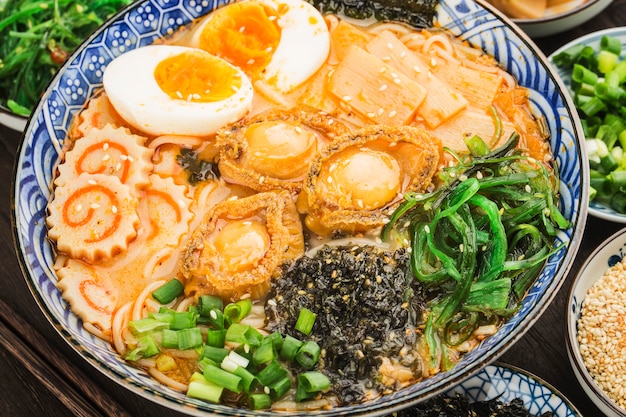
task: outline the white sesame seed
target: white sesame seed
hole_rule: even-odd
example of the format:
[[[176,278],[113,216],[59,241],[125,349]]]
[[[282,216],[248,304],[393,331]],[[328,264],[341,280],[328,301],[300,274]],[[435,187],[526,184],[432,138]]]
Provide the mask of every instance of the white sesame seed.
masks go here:
[[[387,84],[384,84],[380,86],[379,91],[384,91],[388,88]]]
[[[82,204],[78,204],[76,207],[76,211],[80,212],[80,210],[81,212],[83,208]]]
[[[253,58],[249,59],[247,62],[247,65],[253,65],[255,63],[255,59],[251,59]]]
[[[529,184],[526,184],[525,186],[525,190],[527,193],[531,193],[532,190]]]
[[[394,46],[393,45],[392,43],[387,43],[387,45],[386,45],[389,50],[392,50]]]
[[[96,203],[92,203],[90,206],[91,209],[96,209],[100,208],[100,205]]]
[[[105,142],[102,147],[102,148],[104,151],[108,150],[110,146],[108,142]]]
[[[424,231],[427,233],[430,233],[430,230],[429,225],[425,225],[424,227]]]
[[[391,118],[395,117],[397,115],[397,111],[393,110],[391,111],[390,111],[388,116]]]
[[[352,100],[352,97],[348,95],[344,95],[342,99],[347,102]]]
[[[297,126],[293,129],[299,134],[301,134],[303,131],[301,127]]]
[[[112,213],[117,214],[118,210],[117,206],[113,205],[112,205],[111,209]]]
[[[95,185],[98,183],[95,180],[91,179],[86,182],[90,185]]]
[[[245,31],[245,26],[241,26],[239,29],[239,32],[242,33]]]
[[[111,154],[105,154],[102,159],[103,162],[105,162],[109,160],[111,156],[109,155]]]

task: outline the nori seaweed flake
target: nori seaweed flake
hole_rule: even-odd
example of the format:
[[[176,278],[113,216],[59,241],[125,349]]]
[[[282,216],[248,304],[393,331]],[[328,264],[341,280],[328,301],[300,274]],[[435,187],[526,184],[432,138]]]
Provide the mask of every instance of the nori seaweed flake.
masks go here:
[[[439,2],[438,0],[306,0],[313,5],[322,13],[342,14],[347,17],[362,20],[373,18],[382,22],[388,22],[392,21],[403,22],[417,28],[432,28],[435,14],[435,9]]]
[[[551,412],[546,412],[538,416],[531,414],[525,406],[520,398],[515,398],[507,403],[503,402],[499,398],[471,403],[468,396],[457,393],[451,396],[445,395],[439,395],[408,409],[390,415],[387,417],[554,417],[557,415]]]
[[[398,355],[403,347],[413,347],[417,338],[416,330],[422,322],[422,314],[425,304],[424,292],[409,272],[409,256],[406,250],[386,251],[370,246],[350,247],[323,247],[312,257],[303,257],[285,266],[282,276],[273,282],[266,304],[267,328],[300,337],[304,341],[305,335],[294,335],[295,322],[302,308],[307,308],[315,313],[317,317],[309,338],[316,341],[325,352],[319,364],[319,370],[328,375],[331,380],[334,393],[344,405],[363,400],[365,389],[360,381],[368,381],[367,388],[385,390],[384,386],[377,386],[376,372],[380,365],[380,357],[393,358],[419,375],[422,368],[421,358],[416,354]]]

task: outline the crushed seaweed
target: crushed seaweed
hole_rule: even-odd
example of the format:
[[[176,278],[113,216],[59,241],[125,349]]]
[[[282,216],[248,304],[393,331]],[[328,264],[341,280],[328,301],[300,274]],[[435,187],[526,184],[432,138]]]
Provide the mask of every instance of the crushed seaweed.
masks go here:
[[[315,340],[325,351],[318,365],[318,369],[330,378],[333,392],[342,404],[358,403],[364,399],[366,389],[385,390],[376,376],[382,357],[393,358],[403,365],[412,369],[418,375],[421,370],[421,360],[418,354],[398,355],[402,348],[414,346],[417,336],[414,330],[421,324],[425,303],[425,292],[412,278],[408,264],[410,254],[404,249],[385,251],[372,246],[338,247],[324,246],[312,257],[303,257],[285,266],[281,278],[273,282],[266,304],[267,328],[272,331],[278,330],[285,334],[293,334],[296,320],[302,307],[315,312],[317,316],[310,336],[298,335],[304,340]]]
[[[381,22],[386,22],[393,21],[406,23],[417,28],[429,28],[433,26],[436,5],[440,2],[437,0],[306,0],[313,5],[322,13],[327,13],[342,14],[347,17],[361,20],[373,18]]]
[[[432,398],[409,409],[398,412],[387,417],[553,417],[556,415],[551,412],[546,412],[538,416],[530,414],[529,410],[525,407],[521,399],[516,398],[507,403],[503,402],[499,398],[471,403],[467,396],[458,393],[452,396],[440,395]]]

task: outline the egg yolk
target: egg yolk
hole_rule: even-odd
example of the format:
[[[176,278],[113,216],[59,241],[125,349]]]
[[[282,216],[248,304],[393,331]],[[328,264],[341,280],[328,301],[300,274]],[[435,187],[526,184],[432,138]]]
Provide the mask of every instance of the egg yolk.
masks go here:
[[[191,51],[169,57],[159,62],[154,72],[155,79],[160,88],[172,98],[196,102],[215,102],[224,100],[235,94],[242,85],[241,74],[234,68],[226,62],[218,58],[199,51]]]
[[[204,28],[200,36],[200,48],[212,54],[223,58],[242,69],[249,74],[257,73],[266,67],[278,45],[281,35],[281,28],[277,25],[278,13],[266,5],[253,1],[231,4],[216,11]]]
[[[222,267],[229,272],[233,273],[238,272],[248,271],[256,267],[263,258],[269,249],[270,243],[270,236],[264,223],[258,220],[230,220],[218,231],[214,237],[213,243],[215,248],[219,254]]]
[[[354,148],[349,148],[337,156],[320,174],[320,179],[325,185],[327,189],[337,195],[346,195],[352,207],[345,208],[372,210],[382,207],[392,201],[401,190],[401,169],[396,159],[388,153],[363,147],[358,149]]]
[[[248,145],[250,158],[249,162],[253,169],[261,174],[281,179],[294,179],[304,176],[308,170],[311,160],[315,156],[317,148],[317,137],[316,133],[305,127],[279,121],[271,121],[251,125],[246,131],[244,135]]]

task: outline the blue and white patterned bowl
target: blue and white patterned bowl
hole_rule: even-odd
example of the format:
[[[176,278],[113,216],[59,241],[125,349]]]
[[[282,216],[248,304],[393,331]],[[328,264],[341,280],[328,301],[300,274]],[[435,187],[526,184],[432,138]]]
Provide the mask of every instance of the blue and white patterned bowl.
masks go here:
[[[582,44],[590,46],[599,51],[600,40],[604,35],[617,38],[621,41],[623,50],[626,50],[626,27],[615,27],[594,32],[573,40],[564,45],[552,53],[549,57],[550,63],[555,56],[573,46],[578,44]],[[595,217],[619,223],[626,223],[626,214],[622,214],[614,210],[608,206],[594,201],[590,201],[588,213]],[[569,88],[571,81],[571,73],[565,69],[555,68],[558,74],[567,88]]]
[[[504,403],[509,403],[515,399],[521,399],[525,407],[531,415],[539,416],[547,412],[551,412],[557,417],[581,417],[580,413],[570,401],[551,385],[530,373],[514,366],[499,363],[486,367],[477,374],[467,379],[446,393],[447,395],[460,394],[467,396],[471,403],[496,399]]]
[[[626,255],[626,227],[605,240],[596,249],[586,260],[584,264],[580,269],[569,291],[566,304],[566,343],[569,359],[578,381],[588,396],[601,411],[608,417],[626,417],[626,410],[620,408],[613,400],[609,398],[595,382],[586,367],[579,349],[577,337],[577,322],[581,315],[582,305],[588,291],[596,281],[602,277],[608,269],[621,261]]]
[[[115,57],[129,50],[152,43],[220,5],[223,0],[139,0],[108,22],[79,48],[56,76],[35,110],[27,127],[17,155],[13,201],[13,213],[17,251],[29,287],[48,319],[67,341],[86,361],[129,390],[162,405],[188,414],[243,415],[272,415],[268,412],[253,412],[197,401],[164,387],[143,372],[124,362],[109,345],[84,330],[79,319],[69,310],[56,287],[57,278],[52,267],[54,260],[53,250],[46,236],[45,218],[54,172],[71,119],[100,85],[104,68]],[[560,201],[565,216],[575,226],[557,236],[557,244],[564,243],[565,247],[550,257],[535,284],[531,287],[518,312],[493,336],[461,360],[455,368],[392,394],[358,406],[319,411],[308,415],[377,415],[404,408],[449,389],[493,361],[525,333],[547,307],[566,277],[576,255],[586,221],[588,194],[588,168],[581,128],[568,94],[545,57],[525,34],[503,17],[470,0],[441,0],[437,9],[436,23],[492,55],[530,91],[532,109],[537,116],[544,116],[553,135],[551,141],[562,183]]]

